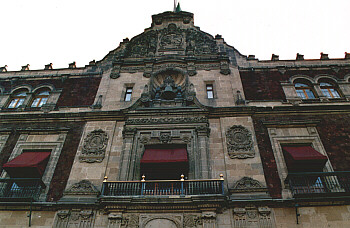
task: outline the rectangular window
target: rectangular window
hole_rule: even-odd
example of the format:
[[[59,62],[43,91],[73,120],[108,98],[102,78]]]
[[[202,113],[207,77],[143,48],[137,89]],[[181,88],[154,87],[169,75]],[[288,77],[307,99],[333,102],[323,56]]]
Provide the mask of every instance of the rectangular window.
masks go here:
[[[131,101],[131,97],[133,88],[131,87],[127,87],[126,89],[124,101]]]
[[[206,86],[207,98],[209,99],[213,99],[214,97],[213,84],[207,84]]]

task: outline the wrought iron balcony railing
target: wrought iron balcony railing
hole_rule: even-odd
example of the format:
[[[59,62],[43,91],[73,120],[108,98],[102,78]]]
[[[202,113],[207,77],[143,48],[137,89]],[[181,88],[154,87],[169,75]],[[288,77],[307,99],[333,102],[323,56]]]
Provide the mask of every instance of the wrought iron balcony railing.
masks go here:
[[[322,172],[294,173],[290,173],[285,181],[288,183],[293,195],[295,198],[312,197],[321,197],[346,196],[350,196],[350,171],[344,171],[340,172]]]
[[[41,193],[41,190],[45,188],[45,186],[41,179],[33,178],[9,178],[5,179],[0,179],[0,201],[37,201]]]
[[[206,180],[183,180],[185,179],[177,180],[153,180],[145,181],[147,180],[135,181],[107,181],[105,178],[102,189],[102,196],[159,196],[182,195],[199,195],[216,194],[220,194],[224,195],[224,179],[221,177],[220,179]]]

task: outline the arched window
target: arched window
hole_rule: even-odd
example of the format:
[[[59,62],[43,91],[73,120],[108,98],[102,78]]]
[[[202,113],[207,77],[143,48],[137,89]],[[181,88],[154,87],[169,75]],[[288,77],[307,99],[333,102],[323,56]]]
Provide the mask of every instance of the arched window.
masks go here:
[[[296,91],[298,95],[301,99],[315,99],[315,95],[313,91],[313,87],[306,83],[302,82],[296,82],[295,85]]]
[[[337,89],[333,84],[326,82],[320,82],[320,87],[324,96],[326,96],[328,98],[340,98],[340,97],[339,93]]]
[[[50,92],[48,89],[43,89],[45,90],[41,90],[37,93],[36,93],[34,98],[31,104],[31,107],[42,107],[47,102]]]
[[[27,96],[27,91],[25,90],[21,90],[17,92],[12,95],[10,101],[8,105],[8,108],[17,108],[23,104]]]

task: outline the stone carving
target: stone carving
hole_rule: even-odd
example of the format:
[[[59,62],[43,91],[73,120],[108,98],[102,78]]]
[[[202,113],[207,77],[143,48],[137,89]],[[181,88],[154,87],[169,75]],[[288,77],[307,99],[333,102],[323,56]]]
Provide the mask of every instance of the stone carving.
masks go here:
[[[134,228],[138,228],[139,226],[139,216],[136,214],[132,214],[125,216],[122,221],[121,226],[121,227]]]
[[[245,208],[234,208],[233,212],[234,218],[233,228],[234,227],[240,227],[253,228],[258,227],[273,228],[275,227],[275,223],[273,219],[273,216],[271,216],[271,211],[272,210],[267,207],[261,207],[257,208],[254,206],[249,206]]]
[[[258,181],[249,177],[243,177],[243,178],[236,182],[233,187],[232,191],[237,192],[246,192],[257,191],[266,190],[266,187],[264,186]]]
[[[192,45],[194,48],[194,54],[196,55],[215,54],[217,53],[217,46],[215,41],[214,38],[209,35],[204,33],[204,32],[193,29],[189,29],[187,30],[186,31],[186,41],[187,45]]]
[[[201,217],[197,215],[193,215],[185,214],[183,220],[183,224],[184,228],[198,227],[196,226],[201,225],[202,225],[202,221]]]
[[[150,137],[146,136],[142,135],[144,136],[141,136],[140,141],[142,144],[146,144],[150,141]]]
[[[128,136],[133,137],[134,135],[137,131],[137,130],[136,128],[128,127],[124,127],[123,131],[122,133],[124,138]]]
[[[159,140],[163,143],[165,144],[171,142],[172,138],[171,137],[171,133],[166,132],[165,134],[165,132],[161,132],[160,135]]]
[[[181,138],[182,141],[186,143],[192,142],[191,141],[191,135],[182,135]]]
[[[224,75],[228,75],[232,72],[231,71],[229,67],[229,62],[227,61],[221,61],[220,64],[220,73]]]
[[[157,32],[152,30],[147,32],[146,32],[139,35],[131,39],[126,48],[125,55],[127,57],[144,57],[148,55],[149,55],[149,53],[155,54],[157,46]]]
[[[135,119],[128,119],[126,122],[126,124],[133,125],[137,125],[152,124],[163,124],[182,123],[208,123],[208,119],[205,117],[191,117],[187,118],[181,117],[177,117],[179,118],[159,118],[155,119],[151,118]]]
[[[251,158],[252,158],[256,155],[253,148],[253,144],[252,135],[249,130],[244,127],[240,125],[235,125],[233,126],[227,130],[226,135],[228,153],[231,159],[236,158],[242,159]]]
[[[66,195],[97,195],[99,192],[96,188],[90,181],[86,180],[83,180],[79,182],[74,184],[63,193]]]
[[[201,215],[203,226],[203,227],[214,228],[216,227],[216,213],[212,211],[208,211],[210,212],[202,212],[202,217]]]
[[[94,211],[90,209],[82,210],[81,211],[73,209],[74,210],[68,211],[70,210],[61,210],[57,212],[56,220],[54,225],[53,228],[72,227],[83,227],[90,228],[94,227],[94,215],[95,215]]]
[[[169,34],[162,36],[160,39],[160,48],[167,49],[176,49],[181,48],[183,41],[183,36],[179,34]]]
[[[107,133],[100,129],[99,130],[95,130],[91,132],[85,137],[83,147],[81,154],[79,158],[80,162],[94,163],[95,162],[102,162],[105,156],[108,141],[108,137]]]
[[[209,137],[211,129],[207,126],[198,126],[200,127],[196,127],[196,131],[198,135],[204,135],[208,137]]]

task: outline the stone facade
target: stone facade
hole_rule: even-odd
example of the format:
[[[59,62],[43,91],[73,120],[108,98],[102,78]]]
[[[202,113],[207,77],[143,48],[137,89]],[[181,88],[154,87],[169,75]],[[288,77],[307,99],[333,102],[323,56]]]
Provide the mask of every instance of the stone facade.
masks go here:
[[[0,71],[0,227],[47,227],[94,227],[98,228],[149,227],[223,228],[234,227],[349,227],[350,209],[349,205],[350,137],[350,60],[348,55],[343,59],[305,60],[299,56],[297,60],[280,60],[275,55],[273,61],[263,61],[242,55],[219,35],[214,37],[194,26],[193,14],[181,11],[153,15],[151,27],[130,40],[126,39],[100,61],[94,61],[82,68],[76,68],[73,62],[68,69],[53,69],[49,66],[42,70],[12,72]],[[26,184],[14,179],[4,165],[27,152],[35,153],[50,152],[50,156],[43,161],[44,167],[38,186],[34,187],[33,180]],[[308,147],[322,162],[322,172],[302,173],[303,177],[309,177],[308,185],[297,183],[291,178],[302,174],[290,172],[291,163],[284,148],[288,147]],[[37,94],[45,90],[48,94],[44,103],[39,105],[33,101],[44,98]],[[147,165],[147,153],[160,153]],[[293,158],[300,168],[308,164]],[[175,159],[173,153],[184,153]],[[175,173],[173,180],[165,177]],[[298,83],[304,84],[304,88],[297,87]]]

